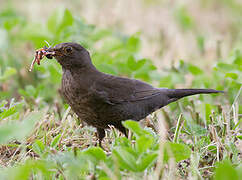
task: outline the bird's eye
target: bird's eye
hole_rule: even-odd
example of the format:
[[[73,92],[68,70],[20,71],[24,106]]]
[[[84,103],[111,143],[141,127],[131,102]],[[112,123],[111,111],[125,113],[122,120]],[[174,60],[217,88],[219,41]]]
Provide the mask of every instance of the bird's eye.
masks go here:
[[[65,48],[65,52],[67,53],[71,53],[72,51],[72,47],[69,46]]]

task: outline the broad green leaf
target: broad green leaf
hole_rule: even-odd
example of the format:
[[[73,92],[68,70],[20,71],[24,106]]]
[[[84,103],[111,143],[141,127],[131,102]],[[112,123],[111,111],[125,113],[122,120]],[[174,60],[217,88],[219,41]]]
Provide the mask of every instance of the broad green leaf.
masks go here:
[[[180,7],[176,10],[175,15],[176,18],[178,22],[181,26],[181,27],[185,29],[185,30],[190,29],[194,26],[194,21],[192,16],[189,12],[188,10],[185,6],[181,6],[183,7]]]
[[[239,135],[235,137],[239,138],[238,139],[242,140],[242,135]]]
[[[198,136],[202,136],[206,134],[207,133],[207,129],[197,124],[193,123],[191,123],[190,126],[190,131],[191,131],[193,135]]]
[[[230,72],[231,73],[226,73],[225,77],[228,77],[235,80],[238,78],[238,74]]]
[[[61,23],[58,28],[58,31],[61,31],[69,26],[71,26],[73,24],[73,20],[74,20],[71,13],[67,8],[66,10],[65,8],[64,13]]]
[[[11,77],[12,76],[16,74],[17,73],[16,69],[11,67],[7,67],[3,75],[1,76],[0,77],[0,81],[5,81]]]
[[[114,145],[116,146],[120,146],[127,147],[131,146],[131,142],[128,138],[124,137],[117,137],[116,136]]]
[[[128,39],[127,44],[126,46],[129,51],[133,52],[137,52],[139,50],[140,46],[140,39],[136,36],[132,36]]]
[[[113,155],[115,155],[115,156],[118,160],[119,164],[121,168],[135,172],[139,171],[138,170],[136,164],[137,159],[134,157],[132,153],[129,153],[131,152],[127,150],[128,148],[120,146],[120,147],[115,148],[113,151]]]
[[[198,47],[202,54],[204,52],[205,46],[205,40],[204,36],[198,36],[197,39],[197,43]]]
[[[109,36],[111,36],[111,31],[107,29],[103,29],[96,31],[92,34],[90,35],[90,39],[91,39],[96,42],[97,41]]]
[[[39,93],[37,88],[36,88],[31,85],[27,85],[23,91],[23,89],[19,89],[19,93],[24,96],[29,97],[37,98],[38,94]]]
[[[127,63],[128,67],[132,70],[136,70],[137,69],[136,65],[136,61],[134,57],[135,56],[130,56],[128,59]]]
[[[50,73],[50,78],[53,83],[60,83],[61,81],[61,75],[62,77],[61,72],[58,71],[57,68],[52,65],[48,67],[48,69]]]
[[[123,125],[134,133],[138,136],[142,136],[147,134],[150,135],[149,133],[140,127],[139,123],[131,120],[126,120],[128,121],[122,122]]]
[[[41,140],[36,140],[32,146],[32,148],[34,151],[36,153],[40,155],[44,152],[45,148],[45,146]]]
[[[238,69],[236,68],[237,66],[236,65],[225,63],[224,63],[221,62],[217,64],[217,67],[222,70],[227,71],[232,71]]]
[[[146,63],[146,59],[144,59],[136,61],[134,57],[135,56],[130,56],[128,59],[127,64],[129,68],[133,71],[135,71],[139,69]]]
[[[57,167],[55,167],[53,162],[44,160],[35,160],[29,159],[23,163],[20,163],[16,165],[13,167],[6,169],[7,170],[3,173],[3,177],[0,177],[4,179],[9,179],[13,180],[22,179],[24,180],[31,179],[32,176],[33,178],[33,174],[37,174],[42,175],[37,177],[43,177],[43,179],[50,179],[54,176],[55,172],[55,171],[52,170]]]
[[[99,147],[90,147],[92,148],[88,148],[84,153],[85,155],[89,155],[89,156],[92,160],[95,164],[96,163],[100,161],[104,161],[106,159],[106,155],[103,150],[104,149],[102,149]]]
[[[52,141],[50,145],[51,147],[56,148],[56,147],[58,144],[60,140],[61,136],[61,134],[60,134],[56,136]]]
[[[48,27],[49,31],[56,35],[57,35],[62,31],[66,29],[67,27],[72,25],[73,23],[73,19],[72,15],[70,11],[66,9],[59,9],[56,11],[49,17],[48,22]]]
[[[31,112],[21,121],[23,122],[13,122],[5,123],[0,126],[0,143],[5,143],[13,139],[21,140],[29,134],[33,129],[36,122],[40,120],[43,115],[43,112]]]
[[[138,138],[136,142],[136,148],[138,152],[140,155],[148,150],[152,144],[153,140],[153,138],[151,137],[142,136]]]
[[[113,180],[109,177],[99,177],[101,178],[97,178],[100,180]]]
[[[155,153],[150,153],[152,154],[148,154],[142,157],[140,161],[137,165],[137,169],[141,172],[142,172],[147,168],[152,165],[157,158],[158,155]]]
[[[205,104],[205,108],[206,120],[209,125],[210,123],[210,116],[212,112],[212,108],[211,104]]]
[[[239,174],[236,170],[232,165],[230,161],[229,160],[225,160],[221,162],[218,162],[215,172],[215,180],[238,180],[242,178],[238,176],[240,175]]]
[[[203,71],[198,67],[194,65],[190,64],[188,66],[188,70],[194,75],[198,75],[203,74]]]
[[[235,51],[233,57],[233,63],[237,65],[240,70],[242,70],[242,51],[238,49],[236,50]]]
[[[216,153],[217,151],[217,147],[214,145],[209,145],[208,148],[209,151],[213,153]]]
[[[164,158],[165,162],[167,162],[169,158],[173,157],[174,158],[176,162],[178,162],[182,160],[188,159],[189,158],[191,154],[191,150],[187,145],[183,144],[168,142],[166,142],[165,145]]]
[[[0,120],[1,120],[12,115],[16,113],[16,109],[14,105],[13,107],[9,108],[10,109],[5,110],[2,112],[0,112]]]
[[[162,87],[172,88],[173,84],[172,83],[172,79],[171,75],[169,75],[161,77],[159,86]]]
[[[31,167],[26,164],[25,164],[23,165],[22,165],[15,167],[9,170],[13,173],[9,173],[8,175],[8,178],[13,179],[21,179],[25,180],[29,179],[32,171],[31,169],[33,168]]]
[[[45,27],[41,24],[37,24],[32,23],[34,24],[27,24],[23,29],[20,34],[21,39],[27,41],[29,41],[34,44],[35,48],[39,48],[44,46],[47,44],[43,41],[50,41],[52,38],[51,34],[49,33]],[[29,57],[28,56],[30,63],[33,58],[34,57]],[[34,51],[33,52],[34,54]]]

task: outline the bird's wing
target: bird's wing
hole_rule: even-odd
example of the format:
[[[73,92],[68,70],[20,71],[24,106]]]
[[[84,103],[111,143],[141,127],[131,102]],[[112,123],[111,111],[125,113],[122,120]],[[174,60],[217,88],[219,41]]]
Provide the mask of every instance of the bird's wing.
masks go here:
[[[133,102],[140,101],[154,97],[160,95],[161,91],[157,88],[155,88],[152,86],[148,84],[138,80],[131,79],[113,76],[106,76],[103,81],[98,82],[98,84],[94,82],[94,86],[92,88],[94,91],[97,97],[101,98],[104,101],[109,104],[117,104],[127,102]]]

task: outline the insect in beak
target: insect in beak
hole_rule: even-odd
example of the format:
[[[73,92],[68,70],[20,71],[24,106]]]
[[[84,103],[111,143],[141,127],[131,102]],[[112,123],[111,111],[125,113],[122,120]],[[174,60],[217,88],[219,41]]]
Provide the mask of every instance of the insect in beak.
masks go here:
[[[55,51],[49,51],[50,48],[45,47],[37,50],[36,50],[34,58],[30,66],[29,71],[31,72],[33,68],[35,63],[38,63],[36,64],[40,65],[40,62],[43,58],[45,56],[49,59],[53,59],[51,58],[55,55]]]

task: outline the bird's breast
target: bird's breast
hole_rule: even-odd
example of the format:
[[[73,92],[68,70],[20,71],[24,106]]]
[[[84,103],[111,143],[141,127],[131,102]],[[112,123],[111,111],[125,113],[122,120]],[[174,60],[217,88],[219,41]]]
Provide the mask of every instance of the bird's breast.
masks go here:
[[[62,93],[62,94],[67,103],[71,106],[72,110],[77,114],[79,118],[87,123],[96,127],[99,126],[103,126],[103,122],[102,124],[98,119],[98,116],[92,103],[93,103],[91,99],[90,95],[88,92],[88,87],[83,86],[82,88],[80,84],[78,84],[78,83],[69,72],[63,73],[61,89]]]

